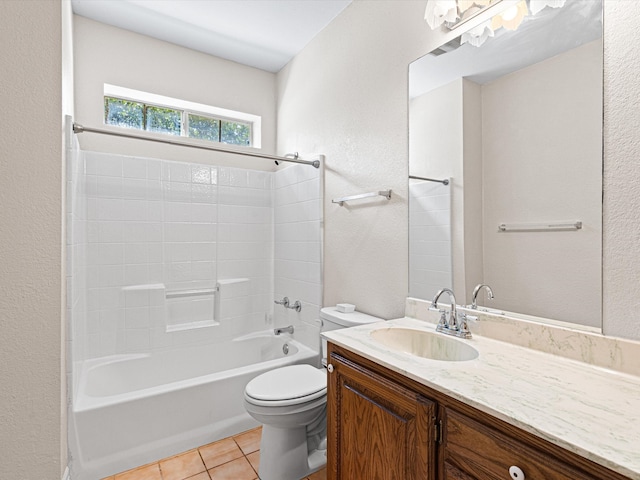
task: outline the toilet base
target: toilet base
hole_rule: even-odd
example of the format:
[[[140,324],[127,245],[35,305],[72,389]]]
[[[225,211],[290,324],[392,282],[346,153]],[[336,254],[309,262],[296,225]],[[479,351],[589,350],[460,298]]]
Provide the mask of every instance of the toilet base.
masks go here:
[[[283,429],[268,425],[263,425],[260,451],[259,480],[299,480],[323,467],[326,463],[326,450],[317,449],[311,452],[307,452],[307,433],[305,427]]]

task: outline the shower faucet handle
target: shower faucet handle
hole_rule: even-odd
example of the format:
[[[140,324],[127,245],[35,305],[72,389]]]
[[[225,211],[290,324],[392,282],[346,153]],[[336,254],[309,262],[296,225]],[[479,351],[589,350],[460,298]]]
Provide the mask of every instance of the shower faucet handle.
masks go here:
[[[286,308],[290,308],[289,305],[289,301],[288,297],[285,296],[282,300],[278,301],[279,300],[274,300],[274,303],[277,304],[282,305]]]

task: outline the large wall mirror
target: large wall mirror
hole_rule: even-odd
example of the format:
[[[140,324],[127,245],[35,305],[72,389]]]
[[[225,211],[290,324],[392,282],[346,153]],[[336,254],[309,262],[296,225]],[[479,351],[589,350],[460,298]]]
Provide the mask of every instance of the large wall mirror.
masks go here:
[[[480,308],[566,322],[597,328],[601,328],[602,230],[602,27],[602,4],[601,0],[554,2],[533,14],[529,0],[522,2],[529,10],[515,30],[500,28],[470,43],[458,38],[410,64],[409,247],[409,296],[430,300],[440,287],[453,288],[458,304],[470,304],[475,284],[489,284],[495,297],[489,301],[484,291],[478,296]]]

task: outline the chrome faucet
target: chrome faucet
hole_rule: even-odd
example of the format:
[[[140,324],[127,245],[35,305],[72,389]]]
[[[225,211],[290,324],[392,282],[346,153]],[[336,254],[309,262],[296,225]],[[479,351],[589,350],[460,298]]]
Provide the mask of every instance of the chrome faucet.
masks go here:
[[[443,288],[437,292],[432,302],[430,309],[438,311],[441,315],[436,331],[451,335],[454,335],[463,338],[471,338],[471,333],[468,328],[467,319],[465,312],[458,314],[456,305],[456,301],[454,293],[451,289]],[[449,318],[447,321],[447,315],[445,310],[439,310],[437,304],[440,297],[443,293],[448,293],[451,302]]]
[[[276,328],[274,329],[274,333],[275,335],[279,335],[282,333],[288,333],[293,334],[294,332],[294,326],[292,325],[290,325],[286,327]]]
[[[448,322],[446,319],[446,315],[442,315],[440,321],[438,326],[442,325],[449,329],[457,329],[457,311],[456,302],[453,290],[447,288],[443,288],[437,292],[432,302],[432,308],[439,311],[442,314],[446,312],[443,310],[438,310],[437,303],[440,297],[444,293],[448,293],[450,298],[451,304],[450,316]]]
[[[487,289],[487,296],[490,300],[494,298],[494,295],[490,286],[486,284],[478,284],[474,289],[472,295],[472,300],[471,309],[477,309],[477,298],[478,294],[483,287]]]

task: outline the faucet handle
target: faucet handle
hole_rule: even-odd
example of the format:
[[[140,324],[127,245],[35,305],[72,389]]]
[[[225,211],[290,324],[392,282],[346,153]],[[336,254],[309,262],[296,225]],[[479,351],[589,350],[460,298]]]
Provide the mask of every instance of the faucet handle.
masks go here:
[[[475,321],[479,318],[476,316],[467,315],[465,312],[460,313],[458,318],[459,322],[457,331],[456,336],[463,338],[471,338],[472,336],[470,331],[468,327],[468,321]]]
[[[444,309],[440,309],[436,307],[430,305],[429,309],[430,311],[439,312],[440,314],[440,318],[438,324],[438,326],[443,326],[447,325],[447,311]]]
[[[282,305],[286,308],[289,308],[289,298],[285,296],[282,300],[274,300],[274,303],[277,304]]]
[[[297,312],[300,312],[302,308],[302,303],[301,305],[300,301],[296,300],[294,304],[291,306],[287,306],[287,308],[293,309]]]
[[[470,315],[465,313],[465,320],[468,322],[477,322],[479,317],[475,315]]]

